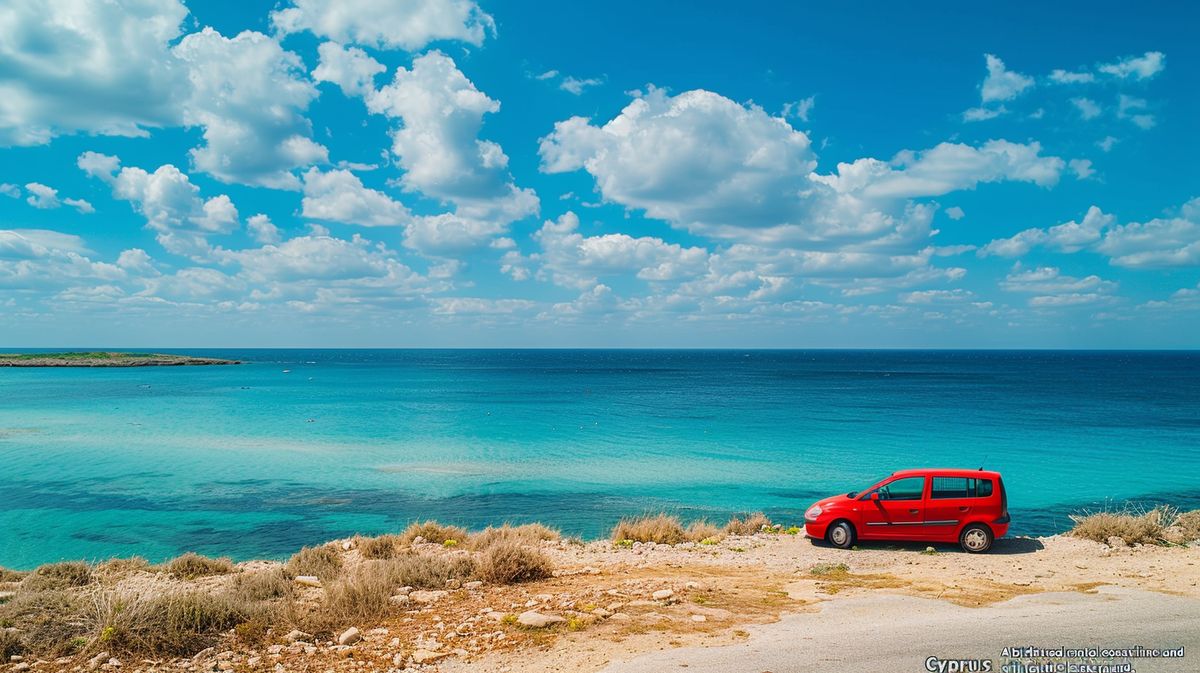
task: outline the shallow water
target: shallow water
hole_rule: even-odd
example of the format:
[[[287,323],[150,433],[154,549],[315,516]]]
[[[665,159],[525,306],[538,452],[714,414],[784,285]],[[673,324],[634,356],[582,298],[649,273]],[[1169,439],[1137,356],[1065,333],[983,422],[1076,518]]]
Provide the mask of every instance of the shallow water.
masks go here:
[[[300,546],[356,532],[379,534],[425,516],[476,527],[508,521],[539,520],[588,537],[601,535],[622,515],[660,509],[721,521],[732,512],[763,509],[778,520],[799,523],[803,509],[819,496],[858,489],[895,469],[917,466],[986,467],[1004,472],[1016,533],[1044,534],[1068,527],[1067,512],[1135,499],[1200,507],[1200,353],[813,351],[194,350],[189,353],[247,360],[241,366],[115,369],[0,369],[0,565],[23,568],[52,560],[138,554],[155,561],[188,550],[240,558],[285,556]]]

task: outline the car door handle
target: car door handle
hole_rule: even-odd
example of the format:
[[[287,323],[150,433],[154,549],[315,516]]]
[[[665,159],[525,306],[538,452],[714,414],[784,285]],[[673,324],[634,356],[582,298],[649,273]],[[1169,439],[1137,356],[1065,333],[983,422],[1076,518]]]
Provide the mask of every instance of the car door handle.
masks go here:
[[[969,511],[970,507],[968,506],[961,506],[957,509],[961,512],[965,512]]]
[[[913,515],[919,514],[919,509],[909,509],[908,512]]]

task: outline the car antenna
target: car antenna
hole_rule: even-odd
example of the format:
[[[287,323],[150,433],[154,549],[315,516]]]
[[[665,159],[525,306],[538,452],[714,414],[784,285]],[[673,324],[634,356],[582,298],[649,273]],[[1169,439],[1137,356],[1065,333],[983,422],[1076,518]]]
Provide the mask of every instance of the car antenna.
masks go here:
[[[983,464],[986,464],[986,458],[989,456],[985,455],[985,457],[981,465],[978,469],[980,470],[978,471],[983,471]]]

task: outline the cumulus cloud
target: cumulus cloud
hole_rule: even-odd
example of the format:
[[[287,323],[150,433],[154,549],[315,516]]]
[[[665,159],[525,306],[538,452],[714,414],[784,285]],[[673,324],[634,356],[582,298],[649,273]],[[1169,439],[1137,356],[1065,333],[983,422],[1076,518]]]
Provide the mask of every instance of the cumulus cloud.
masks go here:
[[[1071,98],[1071,103],[1077,108],[1083,120],[1090,120],[1099,116],[1102,111],[1101,107],[1093,100],[1083,97]]]
[[[456,215],[465,219],[511,222],[538,213],[539,201],[532,190],[517,188],[508,170],[508,157],[497,143],[479,138],[484,115],[498,111],[500,104],[476,88],[457,67],[451,58],[439,52],[430,52],[414,59],[410,68],[398,68],[391,84],[365,95],[369,111],[402,120],[403,124],[393,132],[393,152],[404,173],[399,180],[402,187],[456,205]]]
[[[1143,80],[1153,77],[1165,69],[1165,55],[1161,52],[1149,51],[1141,56],[1131,56],[1120,59],[1115,62],[1099,66],[1099,71],[1117,78]]]
[[[170,252],[191,257],[203,257],[210,251],[206,240],[209,235],[231,233],[238,225],[238,213],[230,198],[225,194],[206,199],[201,198],[199,187],[192,183],[189,177],[170,164],[162,165],[152,173],[138,167],[120,167],[119,159],[86,151],[77,161],[78,165],[91,176],[103,180],[112,188],[114,198],[131,202],[135,210],[145,217],[149,229],[155,231],[158,242]]]
[[[250,234],[257,242],[265,244],[272,244],[280,242],[281,236],[278,228],[270,219],[266,214],[257,214],[247,219],[247,228]]]
[[[782,116],[786,118],[791,117],[797,118],[804,122],[808,122],[810,113],[815,106],[815,96],[811,96],[794,102],[785,103],[782,110]]]
[[[1007,69],[1003,61],[994,55],[985,53],[987,75],[980,87],[982,103],[986,103],[1012,100],[1034,85],[1034,78]]]
[[[1071,84],[1090,83],[1095,81],[1095,75],[1088,72],[1081,72],[1069,71],[1062,69],[1056,69],[1051,72],[1049,78],[1052,82],[1060,84]]]
[[[537,257],[544,269],[556,283],[579,288],[594,286],[600,276],[621,276],[629,273],[645,281],[673,281],[697,276],[706,270],[709,254],[706,249],[699,247],[686,247],[668,242],[656,237],[633,237],[619,232],[586,237],[578,231],[579,218],[569,211],[554,221],[547,221],[534,237],[543,250]]]
[[[359,178],[348,170],[331,170],[326,173],[314,168],[305,173],[302,204],[302,216],[309,218],[366,226],[399,226],[408,222],[411,216],[407,208],[382,192],[365,187]]]
[[[961,207],[953,206],[948,208],[944,211],[949,218],[953,220],[961,220],[965,215],[964,211]]]
[[[973,122],[984,121],[995,118],[1002,115],[1007,114],[1008,110],[1002,105],[994,108],[982,107],[969,108],[963,112],[962,116],[963,122]]]
[[[1081,180],[1086,180],[1096,173],[1092,166],[1092,161],[1087,159],[1071,159],[1068,163],[1070,170],[1075,173],[1076,177]]]
[[[1017,262],[1001,284],[1001,288],[1007,291],[1033,293],[1044,295],[1074,295],[1082,293],[1107,293],[1116,289],[1117,283],[1105,280],[1094,274],[1080,278],[1062,274],[1058,267],[1040,266],[1030,269]]]
[[[82,199],[68,198],[59,199],[57,189],[38,183],[34,182],[24,185],[29,195],[25,201],[30,205],[39,209],[56,209],[64,205],[73,207],[81,213],[86,214],[94,213],[95,209],[90,202]]]
[[[145,0],[134,3],[96,2],[43,2],[39,0],[13,0],[0,9],[0,145],[43,145],[56,136],[80,132],[100,135],[143,136],[148,128],[176,125],[181,117],[180,102],[188,97],[188,81],[169,54],[170,42],[177,37],[188,10],[177,0]]]
[[[602,84],[604,80],[600,78],[578,78],[571,76],[566,76],[560,83],[559,88],[562,90],[577,96],[581,95],[585,89]]]
[[[184,113],[185,123],[203,127],[204,145],[190,152],[196,167],[223,181],[285,189],[300,189],[300,180],[290,171],[328,161],[327,149],[311,139],[311,125],[303,113],[318,92],[306,75],[302,61],[296,54],[283,50],[276,41],[260,33],[245,31],[233,38],[226,38],[209,27],[199,32],[188,35],[174,49],[174,53],[187,65],[193,92]]]
[[[1144,130],[1148,130],[1156,125],[1156,120],[1155,116],[1147,112],[1148,106],[1147,100],[1127,95],[1121,94],[1118,99],[1118,107],[1117,114],[1118,118],[1129,120],[1135,125]]]
[[[61,288],[82,281],[94,283],[108,282],[124,278],[125,272],[116,265],[90,260],[90,252],[78,236],[48,230],[28,229],[0,230],[0,288],[30,291]]]
[[[352,43],[384,49],[401,49],[409,51],[419,51],[432,42],[440,40],[456,40],[479,46],[487,35],[495,32],[495,21],[472,0],[291,0],[285,8],[271,12],[270,20],[277,30],[284,34],[307,30],[320,37],[343,43]]]
[[[347,48],[337,43],[325,42],[318,47],[319,64],[312,74],[315,81],[335,83],[349,96],[363,96],[375,90],[374,77],[386,70],[385,66],[374,59],[361,49],[354,47]]]

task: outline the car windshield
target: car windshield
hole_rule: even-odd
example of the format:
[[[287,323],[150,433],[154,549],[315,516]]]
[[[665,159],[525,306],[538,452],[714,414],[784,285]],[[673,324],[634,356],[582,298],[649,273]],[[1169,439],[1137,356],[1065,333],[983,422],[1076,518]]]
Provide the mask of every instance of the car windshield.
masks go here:
[[[858,494],[858,492],[850,492],[845,496],[852,499],[856,497]]]

